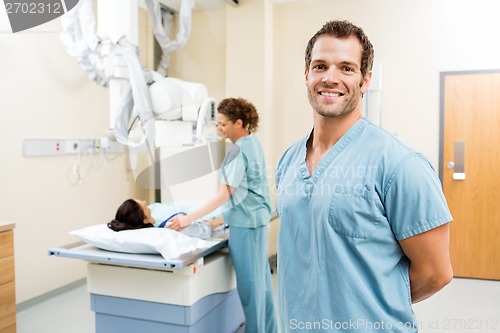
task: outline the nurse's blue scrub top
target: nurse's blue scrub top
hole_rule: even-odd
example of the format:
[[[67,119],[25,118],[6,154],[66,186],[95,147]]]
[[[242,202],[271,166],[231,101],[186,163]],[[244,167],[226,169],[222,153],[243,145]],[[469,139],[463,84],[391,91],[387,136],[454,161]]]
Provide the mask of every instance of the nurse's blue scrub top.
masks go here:
[[[223,216],[225,223],[230,226],[248,228],[256,228],[269,224],[271,213],[271,209],[269,192],[263,148],[255,135],[251,134],[237,140],[234,145],[225,158],[220,169],[221,182],[234,188],[233,194],[223,207]]]
[[[442,192],[441,185],[431,165],[424,156],[405,145],[391,134],[370,123],[367,119],[361,119],[336,143],[310,175],[305,162],[307,137],[288,149],[280,159],[277,169],[277,209],[281,223],[278,242],[278,291],[282,332],[417,332],[416,319],[412,310],[408,269],[409,261],[400,248],[398,241],[429,230],[446,223],[452,219]]]

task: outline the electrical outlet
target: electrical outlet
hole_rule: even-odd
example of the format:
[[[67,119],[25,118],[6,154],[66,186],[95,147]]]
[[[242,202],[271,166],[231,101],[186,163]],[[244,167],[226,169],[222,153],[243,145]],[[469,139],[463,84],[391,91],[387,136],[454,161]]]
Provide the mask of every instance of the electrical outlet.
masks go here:
[[[96,139],[25,139],[23,143],[23,154],[25,157],[38,156],[42,156],[75,155],[81,153],[95,153],[100,152],[114,154],[119,154],[124,152],[124,146],[117,142],[110,141],[106,138],[100,138]]]
[[[81,149],[80,144],[81,143],[77,140],[65,140],[65,153],[76,153]]]

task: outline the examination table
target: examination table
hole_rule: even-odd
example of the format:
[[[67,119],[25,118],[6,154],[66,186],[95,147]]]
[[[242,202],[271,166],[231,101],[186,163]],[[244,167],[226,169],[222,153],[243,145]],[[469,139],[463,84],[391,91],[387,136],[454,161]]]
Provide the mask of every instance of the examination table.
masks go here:
[[[95,313],[96,333],[135,333],[139,332],[158,333],[234,333],[244,324],[245,319],[236,287],[235,276],[227,247],[227,239],[215,239],[219,242],[209,248],[194,251],[168,261],[158,254],[130,254],[106,251],[82,242],[64,247],[49,249],[49,255],[87,260],[87,286],[91,299],[91,308]]]

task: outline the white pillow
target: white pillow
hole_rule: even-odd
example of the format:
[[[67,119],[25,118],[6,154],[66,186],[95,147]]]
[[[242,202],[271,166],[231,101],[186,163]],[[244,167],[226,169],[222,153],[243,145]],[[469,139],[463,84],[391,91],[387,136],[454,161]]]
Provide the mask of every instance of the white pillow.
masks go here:
[[[116,232],[108,228],[106,224],[99,224],[72,231],[68,234],[75,236],[88,243],[102,249],[111,251],[129,253],[155,254],[159,253],[166,259],[171,259],[176,258],[185,253],[193,251],[200,248],[207,248],[212,246],[217,242],[213,241],[208,241],[197,238],[190,237],[176,231],[166,228],[145,228],[141,229]]]

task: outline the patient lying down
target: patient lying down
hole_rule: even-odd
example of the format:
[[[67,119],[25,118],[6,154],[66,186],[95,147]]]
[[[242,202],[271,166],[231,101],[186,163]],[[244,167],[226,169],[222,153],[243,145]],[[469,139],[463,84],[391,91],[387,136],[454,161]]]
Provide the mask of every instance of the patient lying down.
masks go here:
[[[170,220],[177,215],[184,215],[187,213],[178,211],[174,204],[164,203],[155,203],[148,206],[146,202],[135,199],[128,199],[121,204],[117,210],[115,218],[106,225],[111,229],[117,231],[129,230],[153,227],[164,227],[168,226]],[[217,217],[209,220],[200,220],[195,222],[181,231],[180,232],[188,236],[204,239],[210,238],[213,230],[223,224],[223,217]]]

